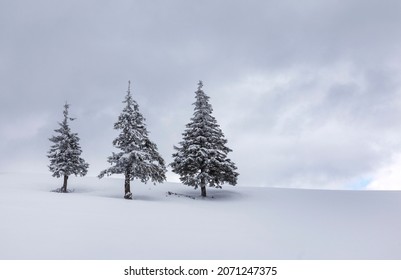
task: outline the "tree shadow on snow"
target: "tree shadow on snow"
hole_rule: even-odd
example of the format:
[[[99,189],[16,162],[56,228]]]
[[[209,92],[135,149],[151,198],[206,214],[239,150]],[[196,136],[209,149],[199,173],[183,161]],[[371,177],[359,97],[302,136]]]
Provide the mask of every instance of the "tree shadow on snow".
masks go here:
[[[158,199],[160,198],[154,196],[140,195],[135,195],[134,193],[133,198],[133,200],[148,201],[159,201],[162,199]]]
[[[212,201],[228,201],[239,200],[243,198],[243,196],[241,193],[233,191],[221,189],[217,190],[211,189],[213,190],[208,190],[207,195],[206,197],[202,197],[199,192],[201,191],[196,190],[192,190],[174,191],[168,191],[165,196],[177,197],[185,199],[199,200]]]

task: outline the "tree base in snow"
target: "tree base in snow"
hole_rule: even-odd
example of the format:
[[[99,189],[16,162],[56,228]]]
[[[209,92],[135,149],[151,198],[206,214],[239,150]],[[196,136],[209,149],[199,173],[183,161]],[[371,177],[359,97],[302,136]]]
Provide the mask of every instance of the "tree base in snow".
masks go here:
[[[126,199],[132,199],[132,194],[133,193],[129,192],[125,194],[124,197]]]
[[[67,189],[65,192],[63,188],[56,188],[58,189],[51,190],[51,192],[64,193],[69,193],[74,192],[74,189],[70,190],[71,189]]]

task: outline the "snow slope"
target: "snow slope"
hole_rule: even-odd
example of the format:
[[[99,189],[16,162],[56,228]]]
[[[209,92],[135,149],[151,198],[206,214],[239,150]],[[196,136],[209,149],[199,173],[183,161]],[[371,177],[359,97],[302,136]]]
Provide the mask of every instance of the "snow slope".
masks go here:
[[[69,178],[69,188],[74,188],[75,192],[67,194],[54,193],[49,191],[61,186],[62,180],[46,175],[20,174],[0,174],[0,259],[401,259],[401,192],[389,191],[333,191],[242,187],[226,187],[221,190],[208,188],[208,194],[215,198],[199,198],[199,191],[179,184],[144,185],[134,181],[132,188],[135,200],[129,201],[123,199],[123,179]],[[193,199],[185,196],[167,195],[168,191],[197,197]]]

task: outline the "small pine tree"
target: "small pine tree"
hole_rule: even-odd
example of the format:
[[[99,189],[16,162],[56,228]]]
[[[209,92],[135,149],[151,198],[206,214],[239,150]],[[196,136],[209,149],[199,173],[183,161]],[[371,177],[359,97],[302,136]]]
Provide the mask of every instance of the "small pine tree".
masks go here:
[[[209,103],[209,98],[202,89],[203,86],[202,81],[199,81],[196,93],[196,99],[194,113],[190,123],[186,124],[186,129],[183,134],[183,141],[179,143],[179,147],[173,146],[177,152],[173,154],[174,163],[171,163],[172,171],[180,175],[181,183],[192,186],[196,189],[200,186],[202,197],[206,197],[206,185],[212,187],[221,188],[221,185],[226,182],[232,185],[237,184],[237,178],[239,174],[235,171],[237,168],[233,162],[227,158],[227,154],[232,151],[226,145],[227,141],[224,136],[216,120],[212,115],[212,107]]]
[[[126,104],[113,128],[121,131],[118,137],[113,141],[113,145],[122,151],[117,153],[112,153],[112,156],[108,157],[108,162],[114,166],[100,172],[99,179],[105,175],[118,174],[124,174],[125,178],[125,193],[124,198],[128,199],[132,199],[132,194],[130,188],[130,181],[136,178],[145,183],[149,180],[161,183],[166,180],[165,174],[166,168],[163,159],[157,151],[157,146],[149,140],[148,133],[145,123],[145,119],[139,111],[139,107],[137,103],[132,97],[130,90],[130,82],[129,80],[127,93],[123,102]]]
[[[74,174],[75,175],[85,176],[89,166],[80,156],[82,152],[79,142],[80,139],[77,133],[72,133],[69,125],[69,121],[73,121],[75,118],[69,118],[68,115],[69,104],[65,103],[63,112],[64,118],[60,124],[60,128],[53,130],[58,134],[48,139],[53,143],[48,153],[48,157],[50,160],[49,170],[53,173],[52,176],[58,178],[62,176],[64,177],[63,185],[59,192],[67,192],[67,181],[70,175]]]

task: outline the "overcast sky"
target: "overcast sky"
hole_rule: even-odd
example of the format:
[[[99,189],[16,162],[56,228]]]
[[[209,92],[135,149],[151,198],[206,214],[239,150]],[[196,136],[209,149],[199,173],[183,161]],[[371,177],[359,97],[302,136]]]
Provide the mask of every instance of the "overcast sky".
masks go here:
[[[244,186],[298,187],[333,189],[401,188],[401,132],[401,2],[397,0],[299,1],[272,0],[248,1],[107,1],[1,0],[0,5],[0,140],[0,172],[17,171],[49,173],[46,154],[50,146],[49,139],[61,118],[65,100],[71,104],[70,115],[77,118],[71,125],[72,130],[79,134],[84,157],[90,165],[89,175],[93,176],[109,166],[106,159],[114,149],[111,143],[118,133],[112,128],[122,108],[128,80],[132,82],[133,95],[146,119],[151,138],[168,164],[172,161],[173,146],[181,140],[181,135],[193,112],[194,93],[198,80],[203,80],[205,93],[210,96],[215,116],[223,131],[233,152],[228,155],[237,164],[240,175],[238,184]],[[177,178],[169,171],[168,180],[173,181]]]

